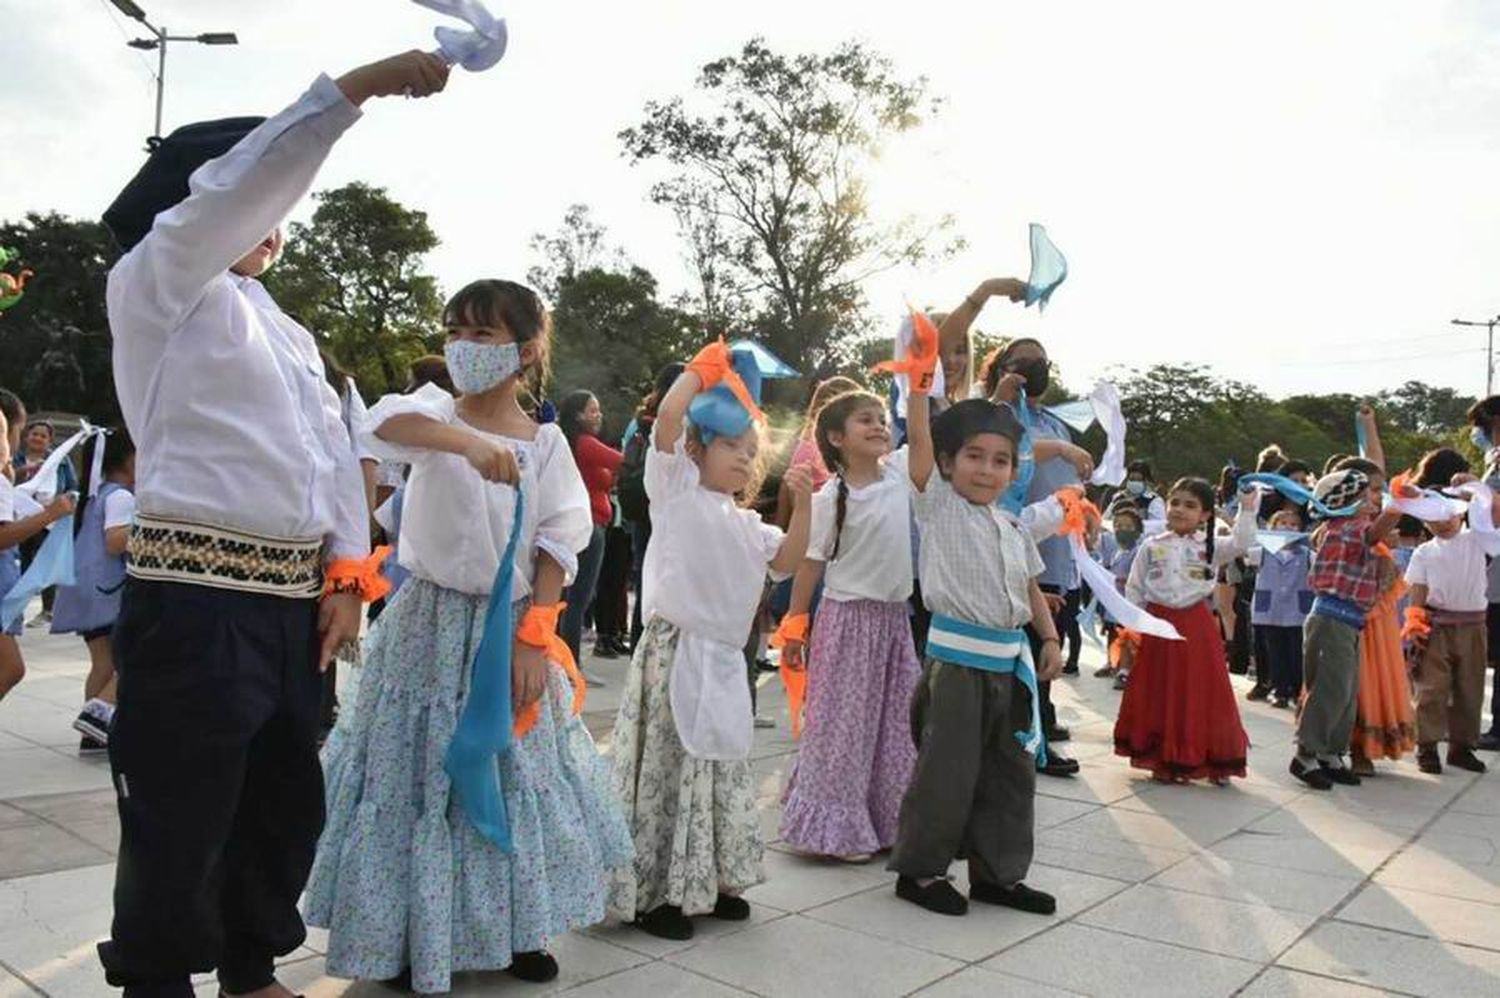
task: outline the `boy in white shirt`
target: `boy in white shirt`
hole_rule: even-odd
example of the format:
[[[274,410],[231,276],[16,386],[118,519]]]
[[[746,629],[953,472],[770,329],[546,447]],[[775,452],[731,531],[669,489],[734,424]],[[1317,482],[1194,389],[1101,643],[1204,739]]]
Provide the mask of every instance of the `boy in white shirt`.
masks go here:
[[[413,51],[356,69],[336,81],[322,75],[299,100],[271,119],[239,118],[186,126],[154,145],[150,159],[103,216],[124,254],[111,270],[106,291],[116,387],[127,425],[140,450],[130,562],[114,636],[120,682],[109,747],[122,825],[111,938],[98,947],[110,983],[139,998],[192,998],[191,974],[217,969],[223,995],[290,998],[274,978],[274,959],[299,947],[307,935],[297,909],[323,823],[323,787],[316,743],[321,671],[359,631],[361,602],[379,594],[377,567],[369,564],[368,514],[358,462],[311,335],[278,307],[257,279],[274,261],[283,243],[279,225],[307,192],[325,158],[369,97],[434,94],[445,86],[449,67],[436,56]]]
[[[1487,557],[1500,556],[1500,533],[1464,529],[1461,516],[1425,525],[1434,536],[1414,550],[1405,578],[1412,587],[1406,634],[1417,638],[1413,652],[1417,710],[1418,765],[1424,773],[1442,773],[1435,743],[1448,741],[1447,764],[1474,772],[1485,772],[1487,767],[1472,752],[1479,738],[1487,657]]]

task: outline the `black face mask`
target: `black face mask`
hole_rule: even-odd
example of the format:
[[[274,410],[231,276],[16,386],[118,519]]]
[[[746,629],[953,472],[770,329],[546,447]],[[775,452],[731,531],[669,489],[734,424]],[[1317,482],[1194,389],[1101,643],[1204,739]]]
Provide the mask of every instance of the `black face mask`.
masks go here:
[[[1027,360],[1018,361],[1010,365],[1012,370],[1026,379],[1025,391],[1029,399],[1037,399],[1046,391],[1050,384],[1050,368],[1046,359],[1039,358]]]

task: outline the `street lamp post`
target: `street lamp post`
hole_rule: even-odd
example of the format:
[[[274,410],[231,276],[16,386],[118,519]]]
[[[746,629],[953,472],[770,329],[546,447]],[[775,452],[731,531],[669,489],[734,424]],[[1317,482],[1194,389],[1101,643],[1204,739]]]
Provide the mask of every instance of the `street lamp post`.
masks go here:
[[[1500,315],[1491,319],[1482,321],[1475,321],[1456,319],[1451,320],[1451,324],[1458,326],[1475,327],[1486,327],[1488,332],[1487,347],[1487,367],[1485,396],[1489,397],[1493,393],[1494,361],[1494,334],[1495,326],[1500,323]]]
[[[127,43],[130,47],[147,51],[156,50],[158,54],[158,70],[156,76],[156,105],[153,138],[161,138],[164,94],[164,77],[168,42],[192,42],[209,45],[233,45],[238,43],[237,36],[231,32],[213,32],[194,35],[171,35],[165,27],[157,28],[149,23],[143,10],[132,0],[110,0],[113,6],[126,16],[139,22],[151,33],[152,37],[132,40]]]

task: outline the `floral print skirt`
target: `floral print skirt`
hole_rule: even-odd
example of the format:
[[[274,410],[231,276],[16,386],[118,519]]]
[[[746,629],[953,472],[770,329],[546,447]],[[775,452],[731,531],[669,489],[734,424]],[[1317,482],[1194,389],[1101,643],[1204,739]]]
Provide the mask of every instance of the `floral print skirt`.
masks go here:
[[[616,874],[609,896],[609,914],[626,922],[661,905],[675,905],[691,916],[711,912],[719,892],[734,894],[763,881],[763,843],[749,761],[706,761],[688,755],[680,742],[669,700],[670,676],[680,630],[659,617],[646,625],[627,676],[612,741],[614,786],[625,809],[635,843],[634,869]]]
[[[366,641],[354,702],[347,704],[323,753],[329,812],[304,902],[307,923],[330,930],[326,969],[333,976],[376,980],[394,978],[409,966],[415,992],[449,992],[452,972],[506,968],[515,953],[542,949],[549,938],[602,920],[611,870],[629,867],[632,854],[628,828],[609,784],[609,769],[580,718],[572,714],[572,688],[561,666],[552,664],[541,718],[498,764],[514,845],[509,856],[475,831],[451,793],[443,761],[464,705],[472,659],[482,634],[488,597],[466,595],[413,577],[392,600]]]

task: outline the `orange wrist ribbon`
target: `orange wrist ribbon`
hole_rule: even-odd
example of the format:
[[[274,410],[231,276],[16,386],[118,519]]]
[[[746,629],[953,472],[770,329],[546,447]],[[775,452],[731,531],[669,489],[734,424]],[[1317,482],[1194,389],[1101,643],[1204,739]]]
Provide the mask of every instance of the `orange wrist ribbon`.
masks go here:
[[[1425,607],[1409,606],[1405,612],[1405,621],[1401,633],[1402,640],[1408,642],[1423,642],[1429,638],[1432,630],[1431,619],[1429,612]]]
[[[807,673],[805,668],[792,668],[784,654],[778,670],[786,692],[794,739],[800,737],[803,709],[806,696]],[[806,613],[786,614],[769,642],[773,648],[784,649],[789,642],[799,642],[806,646],[810,625],[810,615]]]
[[[1108,656],[1111,665],[1117,668],[1121,665],[1124,658],[1124,654],[1127,649],[1138,651],[1142,642],[1142,633],[1120,626],[1108,650]]]
[[[933,386],[935,370],[939,359],[939,332],[936,326],[926,314],[912,308],[913,338],[906,357],[900,360],[883,361],[873,366],[872,371],[908,375],[911,395],[927,395]]]
[[[1066,487],[1055,491],[1054,497],[1064,509],[1064,520],[1057,532],[1060,535],[1075,535],[1081,538],[1086,536],[1091,513],[1093,519],[1097,521],[1100,517],[1099,511],[1093,503],[1086,499],[1081,490],[1071,487]]]
[[[566,607],[563,602],[548,606],[532,605],[523,615],[515,633],[516,642],[541,649],[548,660],[557,662],[566,672],[574,690],[572,710],[575,717],[582,712],[586,696],[587,686],[568,645],[557,633],[558,622]],[[521,738],[532,728],[539,718],[544,696],[516,713],[513,724],[514,737]]]
[[[389,593],[392,587],[390,582],[380,571],[392,549],[388,546],[379,546],[366,558],[337,559],[325,567],[323,595],[357,594],[365,604],[377,601]]]
[[[1395,475],[1389,482],[1389,488],[1392,495],[1399,498],[1415,498],[1421,496],[1421,490],[1412,483],[1410,471]]]

